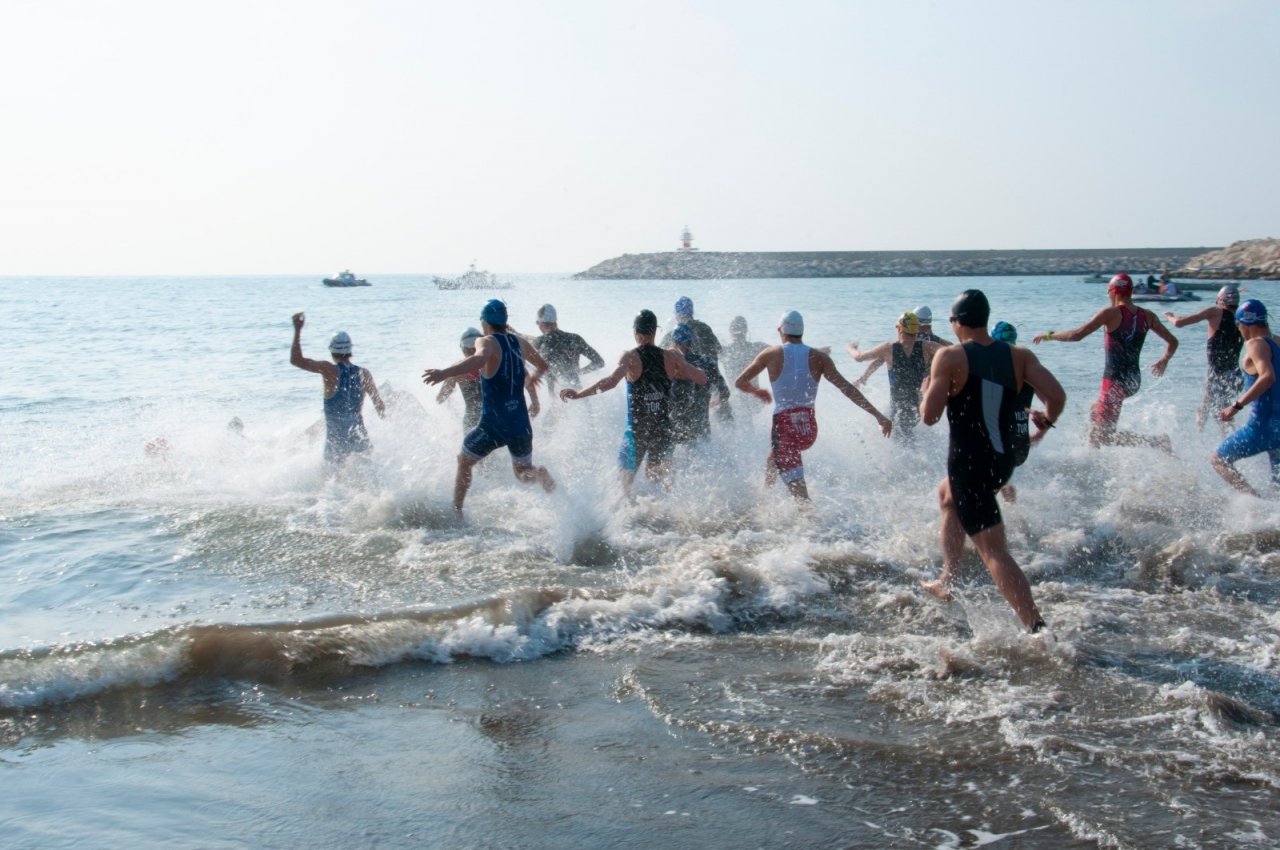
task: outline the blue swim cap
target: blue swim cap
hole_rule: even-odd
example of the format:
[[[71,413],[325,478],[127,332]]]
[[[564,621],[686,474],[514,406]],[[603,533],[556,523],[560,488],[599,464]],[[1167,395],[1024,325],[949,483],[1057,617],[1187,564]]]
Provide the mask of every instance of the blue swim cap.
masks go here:
[[[1235,311],[1235,319],[1238,324],[1244,326],[1268,326],[1266,307],[1257,299],[1248,299]]]
[[[1012,345],[1017,343],[1017,331],[1015,327],[1004,321],[999,321],[992,330],[990,335],[993,339]]]
[[[682,324],[675,327],[672,332],[672,339],[674,343],[682,345],[691,345],[693,341],[693,332],[688,326]]]
[[[480,315],[481,320],[491,325],[498,326],[506,326],[508,321],[507,307],[501,300],[495,299],[491,299],[484,306]]]
[[[674,303],[674,312],[677,317],[692,317],[694,314],[694,308],[692,300],[687,296],[682,296]]]

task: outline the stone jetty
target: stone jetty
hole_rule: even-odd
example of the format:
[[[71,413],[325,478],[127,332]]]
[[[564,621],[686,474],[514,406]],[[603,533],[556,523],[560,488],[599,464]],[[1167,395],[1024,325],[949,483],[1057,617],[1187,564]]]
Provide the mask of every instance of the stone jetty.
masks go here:
[[[1191,259],[1176,273],[1177,277],[1238,280],[1251,279],[1280,280],[1280,239],[1267,238],[1237,241],[1226,248],[1202,254]]]
[[[1142,274],[1180,271],[1192,260],[1217,248],[1189,248],[934,251],[820,252],[736,252],[688,251],[625,255],[604,261],[573,276],[577,279],[596,280],[667,279],[693,280],[702,279],[825,278],[956,276],[1010,276],[1110,274],[1120,271]]]

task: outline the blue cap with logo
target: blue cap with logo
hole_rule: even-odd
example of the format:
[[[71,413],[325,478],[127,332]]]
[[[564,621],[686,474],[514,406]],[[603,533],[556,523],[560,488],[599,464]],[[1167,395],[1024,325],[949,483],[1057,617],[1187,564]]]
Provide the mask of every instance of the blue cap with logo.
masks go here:
[[[1236,321],[1239,325],[1246,326],[1268,325],[1266,309],[1262,302],[1256,299],[1249,299],[1240,305],[1235,314]]]
[[[692,300],[687,296],[682,296],[674,303],[674,312],[677,317],[693,317],[694,313],[694,306]]]
[[[672,339],[674,343],[687,346],[692,344],[693,340],[693,333],[689,326],[682,324],[675,327],[672,332]]]
[[[998,321],[991,331],[991,337],[996,340],[1011,345],[1016,344],[1017,340],[1017,331],[1015,327],[1004,321]]]

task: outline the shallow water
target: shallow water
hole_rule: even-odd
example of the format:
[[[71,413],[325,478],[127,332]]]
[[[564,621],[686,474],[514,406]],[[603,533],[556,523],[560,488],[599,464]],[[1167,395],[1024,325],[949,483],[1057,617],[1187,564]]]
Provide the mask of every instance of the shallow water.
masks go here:
[[[442,292],[406,275],[354,290],[324,289],[315,279],[0,279],[0,301],[12,340],[0,402],[6,486],[0,500],[0,750],[7,846],[305,846],[1214,847],[1273,846],[1280,838],[1278,530],[1276,502],[1235,495],[1206,464],[1219,432],[1194,427],[1204,367],[1203,325],[1176,332],[1183,345],[1167,373],[1125,406],[1124,427],[1172,434],[1175,457],[1149,449],[1087,449],[1084,424],[1102,366],[1101,339],[1035,349],[1069,390],[1067,414],[1015,477],[1019,498],[1004,509],[1010,539],[1053,634],[1026,637],[972,556],[955,603],[942,604],[915,590],[939,561],[934,489],[944,470],[945,432],[926,429],[912,448],[880,438],[871,419],[828,388],[817,402],[821,436],[805,461],[815,508],[805,513],[762,483],[768,412],[742,395],[700,455],[680,454],[670,494],[640,484],[634,503],[623,499],[613,471],[624,393],[548,408],[535,423],[535,453],[562,485],[552,496],[517,485],[501,455],[479,467],[463,524],[450,511],[461,399],[438,406],[419,373],[455,360],[457,335],[475,320],[486,293]],[[546,300],[612,364],[629,341],[630,316],[645,306],[665,316],[681,293],[724,338],[731,316],[743,314],[761,341],[785,309],[801,309],[811,344],[832,345],[845,375],[859,374],[842,345],[886,340],[898,313],[926,302],[942,317],[956,291],[976,284],[1023,334],[1080,324],[1106,302],[1102,289],[1067,279],[582,282],[530,274],[503,294],[521,331]],[[383,422],[367,411],[375,449],[366,463],[328,480],[307,429],[319,416],[319,379],[288,365],[291,312],[307,310],[304,351],[316,358],[339,327],[354,336],[356,361],[410,396]],[[1240,468],[1260,485],[1266,464],[1254,458]],[[871,379],[870,398],[886,405],[884,374]],[[245,421],[243,439],[225,429],[232,415]],[[1249,291],[1268,301],[1273,283]]]

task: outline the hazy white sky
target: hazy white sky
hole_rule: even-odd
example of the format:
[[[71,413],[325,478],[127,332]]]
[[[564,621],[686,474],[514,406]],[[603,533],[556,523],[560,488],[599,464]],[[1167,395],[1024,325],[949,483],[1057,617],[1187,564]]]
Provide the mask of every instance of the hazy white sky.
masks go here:
[[[185,0],[3,0],[0,103],[0,274],[263,273],[460,271],[472,260],[498,271],[577,271],[616,254],[672,250],[686,222],[703,250],[833,250],[1189,246],[1278,235],[1280,3],[1269,0],[1007,2],[587,0],[424,0],[193,2]]]

